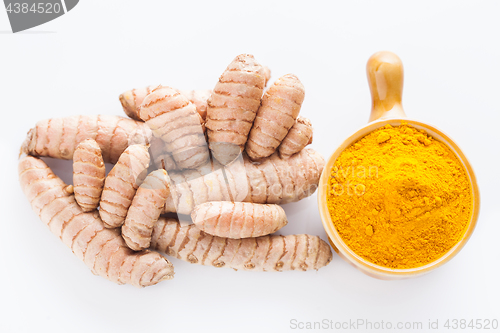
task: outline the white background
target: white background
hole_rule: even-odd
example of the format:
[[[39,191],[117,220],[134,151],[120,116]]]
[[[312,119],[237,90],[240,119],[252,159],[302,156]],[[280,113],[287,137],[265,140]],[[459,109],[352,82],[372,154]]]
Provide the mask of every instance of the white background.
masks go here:
[[[375,322],[423,321],[425,329],[429,320],[438,320],[441,327],[447,319],[500,319],[500,204],[499,189],[500,99],[500,2],[372,1],[282,1],[117,1],[85,0],[64,16],[23,33],[11,34],[6,12],[0,8],[0,85],[2,173],[1,208],[0,332],[228,332],[285,332],[291,330],[291,319],[303,322],[327,319],[335,322],[363,319]],[[370,278],[335,256],[330,265],[315,272],[256,273],[197,266],[174,259],[176,278],[145,289],[117,285],[94,275],[38,220],[21,191],[17,178],[17,156],[27,130],[40,119],[79,114],[122,114],[117,95],[131,88],[160,83],[184,89],[211,89],[229,62],[240,53],[253,53],[259,62],[272,68],[272,80],[291,71],[301,79],[307,90],[301,114],[311,119],[315,128],[313,147],[327,157],[350,134],[367,122],[371,101],[364,68],[371,53],[388,49],[400,55],[405,66],[404,108],[409,117],[435,125],[456,140],[471,161],[480,183],[482,206],[477,228],[466,247],[450,263],[423,277],[400,281],[382,281]],[[285,207],[290,223],[281,233],[311,233],[327,239],[320,222],[315,196]],[[69,175],[71,163],[52,163],[56,172]]]

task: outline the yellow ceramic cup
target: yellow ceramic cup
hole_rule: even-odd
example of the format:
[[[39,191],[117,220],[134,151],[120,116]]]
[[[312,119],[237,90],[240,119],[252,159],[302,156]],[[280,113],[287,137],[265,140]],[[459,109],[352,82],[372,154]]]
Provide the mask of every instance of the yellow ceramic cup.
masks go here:
[[[432,126],[413,120],[407,119],[401,104],[403,85],[403,65],[398,56],[393,53],[384,51],[376,53],[367,61],[367,74],[372,97],[372,108],[369,123],[346,139],[329,158],[320,178],[318,194],[318,202],[320,214],[325,230],[334,249],[342,258],[370,276],[382,279],[400,279],[418,276],[426,273],[446,263],[460,251],[469,239],[475,227],[479,212],[480,202],[479,191],[473,170],[469,162],[459,147],[444,133]],[[369,133],[388,124],[397,127],[404,122],[416,128],[424,130],[431,136],[447,145],[455,154],[463,165],[470,183],[472,192],[472,208],[471,217],[466,231],[460,241],[444,255],[435,261],[423,266],[409,269],[393,269],[372,263],[359,256],[347,246],[339,235],[331,219],[327,204],[327,195],[329,191],[329,181],[332,168],[338,156],[349,146]]]

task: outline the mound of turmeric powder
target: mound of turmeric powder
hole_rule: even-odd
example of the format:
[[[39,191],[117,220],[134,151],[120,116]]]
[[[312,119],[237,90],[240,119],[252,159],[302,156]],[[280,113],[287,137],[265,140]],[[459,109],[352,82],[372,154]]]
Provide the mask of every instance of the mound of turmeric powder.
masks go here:
[[[406,124],[395,127],[389,125],[371,132],[344,150],[337,159],[331,171],[331,176],[329,181],[328,208],[337,231],[344,241],[355,253],[374,264],[395,269],[405,269],[419,267],[434,261],[444,255],[463,237],[471,217],[472,203],[471,185],[463,166],[454,153],[444,144],[424,132]]]

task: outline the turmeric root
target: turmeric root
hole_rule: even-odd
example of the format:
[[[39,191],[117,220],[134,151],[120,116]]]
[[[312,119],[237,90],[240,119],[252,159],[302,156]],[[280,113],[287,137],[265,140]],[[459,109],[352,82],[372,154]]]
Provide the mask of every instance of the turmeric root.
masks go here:
[[[313,134],[313,130],[312,125],[309,119],[302,117],[298,117],[295,123],[286,136],[279,147],[279,151],[280,157],[285,158],[289,158],[290,156],[299,152],[306,146],[312,142]]]
[[[316,270],[328,264],[332,258],[332,253],[328,244],[316,236],[304,235],[293,235],[283,236],[279,235],[258,237],[259,238],[234,239],[224,238],[210,235],[200,230],[193,224],[181,227],[176,219],[168,218],[160,218],[154,228],[151,245],[154,249],[188,262],[210,266],[256,271]]]
[[[100,148],[96,141],[91,139],[87,139],[79,143],[77,146],[73,156],[73,182],[75,199],[85,213],[97,209],[103,188],[105,173],[105,168]]]
[[[174,170],[178,169],[173,158],[171,154],[165,151],[165,143],[159,138],[153,137],[149,150],[151,157],[152,162],[156,169],[162,168],[168,171]]]
[[[152,85],[144,88],[133,89],[125,92],[119,96],[123,109],[127,116],[135,120],[141,120],[140,115],[140,107],[145,97],[153,90],[159,86]],[[196,107],[196,109],[202,118],[204,123],[206,117],[207,107],[207,101],[211,94],[211,90],[181,90],[179,92],[188,98]]]
[[[194,105],[184,96],[172,88],[166,87],[158,87],[151,92],[144,100],[141,106],[141,117],[151,129],[155,137],[159,137],[164,141],[166,152],[171,153],[174,160],[177,166],[182,169],[189,168],[195,168],[205,163],[209,158],[209,154],[205,138],[200,121],[199,116]]]
[[[165,205],[165,212],[176,212],[180,214],[190,214],[195,205],[209,201],[230,201],[235,199],[229,192],[232,190],[226,186],[224,175],[221,169],[213,168],[212,162],[196,169],[168,172],[173,185],[170,189],[171,193]]]
[[[106,177],[100,203],[99,214],[106,228],[115,228],[119,227],[123,224],[132,201],[137,189],[144,179],[149,164],[150,158],[147,147],[140,145],[132,145],[127,148],[120,157],[118,161]]]
[[[122,227],[122,235],[127,245],[132,249],[136,251],[143,250],[149,248],[153,227],[158,219],[169,194],[169,181],[168,176],[165,170],[159,169],[149,174],[138,189],[128,210],[124,225]]]
[[[97,116],[74,116],[62,118],[56,118],[39,121],[34,128],[29,131],[26,139],[21,148],[21,152],[29,155],[51,157],[63,159],[72,159],[77,145],[82,141],[88,139],[94,139],[99,145],[101,149],[104,162],[116,163],[122,152],[131,144],[141,144],[145,145],[149,144],[152,136],[151,130],[144,123],[121,117],[99,115]]]
[[[220,78],[208,102],[207,118],[206,123],[209,144],[213,157],[225,165],[234,160],[243,149],[259,107],[265,82],[265,72],[263,67],[257,63],[252,55],[243,54],[236,57],[229,65]]]
[[[19,177],[22,189],[30,202],[34,211],[53,233],[61,239],[73,252],[79,258],[90,268],[92,272],[118,284],[131,284],[138,287],[153,285],[163,280],[172,279],[174,274],[173,267],[171,263],[156,252],[144,251],[135,253],[128,248],[117,230],[105,229],[96,211],[88,213],[83,212],[71,194],[66,190],[68,186],[52,172],[48,166],[41,160],[34,157],[28,156],[21,159],[19,163]]]
[[[223,202],[209,202],[196,206],[191,215],[193,221],[197,228],[211,235],[236,239],[262,236],[270,234],[278,230],[288,224],[284,210],[279,205],[265,205],[261,204],[236,202],[236,203],[221,201]]]
[[[197,111],[203,120],[203,124],[205,123],[206,119],[208,105],[207,104],[208,99],[211,95],[212,91],[210,90],[180,90],[179,92],[183,95],[187,97],[189,101],[191,101],[196,107]]]
[[[224,168],[225,177],[221,169],[208,165],[196,170],[186,170],[182,172],[170,172],[169,175],[174,185],[171,189],[171,195],[165,206],[165,212],[176,212],[180,214],[190,214],[196,205],[211,201],[239,201],[266,204],[283,204],[298,201],[312,194],[316,189],[325,163],[320,154],[311,149],[304,149],[287,159],[281,159],[276,153],[258,163],[251,162],[247,156],[243,154],[243,170],[239,170],[241,165],[232,163]]]
[[[303,85],[295,75],[287,74],[278,79],[266,92],[263,97],[261,105],[258,111],[247,141],[245,149],[249,157],[253,160],[259,160],[273,154],[285,137],[292,126],[293,126],[298,115],[305,95],[305,91]]]

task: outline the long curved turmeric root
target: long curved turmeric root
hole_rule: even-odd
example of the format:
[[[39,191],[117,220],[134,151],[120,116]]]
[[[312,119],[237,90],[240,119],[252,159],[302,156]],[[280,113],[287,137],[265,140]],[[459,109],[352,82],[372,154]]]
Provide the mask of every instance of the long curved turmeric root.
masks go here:
[[[177,166],[182,169],[187,168],[195,168],[205,163],[209,158],[209,154],[207,145],[198,114],[194,105],[184,96],[172,88],[160,86],[152,91],[144,100],[141,106],[141,117],[151,129],[156,137],[161,138],[165,144],[166,152],[171,154]]]
[[[150,149],[149,149],[151,157],[152,162],[156,169],[163,168],[168,171],[175,170],[179,169],[176,164],[173,158],[171,153],[168,152],[165,143],[159,138],[153,137],[151,141]],[[203,131],[205,131],[203,124],[202,126]]]
[[[165,170],[159,169],[149,174],[138,189],[128,210],[124,225],[122,227],[122,235],[125,241],[130,248],[136,251],[147,249],[150,245],[151,236],[154,225],[158,219],[169,194],[169,185],[170,181]]]
[[[243,54],[236,57],[229,65],[220,78],[208,102],[207,120],[206,125],[210,148],[215,159],[225,165],[234,160],[243,149],[260,104],[264,86],[266,81],[264,68],[256,61],[252,55]]]
[[[142,88],[132,89],[123,93],[119,97],[123,109],[127,116],[135,120],[141,120],[140,113],[140,107],[145,97],[153,90],[159,86],[157,84]],[[189,99],[196,107],[196,109],[202,118],[204,123],[206,117],[207,109],[207,101],[211,94],[212,90],[180,90],[178,91]]]
[[[312,142],[313,134],[313,130],[312,125],[309,119],[302,117],[298,117],[295,123],[286,136],[279,147],[279,151],[280,157],[284,158],[288,158],[294,154],[299,152]]]
[[[73,182],[75,199],[85,213],[97,209],[103,188],[105,175],[105,168],[100,148],[96,141],[91,139],[88,139],[81,142],[77,147],[73,156]]]
[[[88,139],[94,139],[99,145],[101,149],[104,162],[116,163],[122,152],[131,144],[141,144],[145,145],[149,144],[152,137],[151,131],[146,124],[122,117],[114,116],[96,115],[98,116],[74,116],[62,118],[56,118],[39,121],[34,128],[29,131],[26,139],[21,148],[21,152],[28,155],[52,157],[63,159],[72,159],[77,145],[82,141]]]
[[[262,236],[271,234],[283,227],[287,224],[287,219],[284,211],[279,205],[269,205],[250,203],[234,202],[221,201],[223,202],[209,202],[196,206],[191,215],[193,221],[197,228],[211,235],[236,239]]]
[[[280,158],[276,153],[258,163],[251,162],[247,156],[243,154],[243,165],[232,163],[224,168],[225,177],[222,170],[209,165],[195,170],[186,170],[182,172],[168,172],[174,185],[171,189],[171,195],[165,207],[165,212],[176,212],[180,214],[190,214],[196,205],[211,201],[239,201],[266,204],[283,204],[298,201],[315,193],[325,162],[321,155],[312,149],[304,149],[287,159]]]
[[[118,161],[109,173],[105,180],[104,187],[101,197],[99,213],[104,225],[108,228],[114,228],[119,227],[124,223],[127,213],[137,189],[145,178],[150,159],[147,147],[140,145],[132,145],[126,149],[120,157]]]
[[[292,126],[293,126],[298,115],[305,96],[305,92],[304,87],[300,81],[295,75],[287,74],[278,79],[266,92],[262,99],[261,105],[258,111],[247,141],[245,149],[249,157],[253,160],[259,160],[273,154],[285,137]]]
[[[52,172],[44,162],[37,158],[29,156],[21,159],[19,163],[19,177],[22,189],[30,202],[33,209],[43,222],[48,225],[52,233],[59,237],[73,252],[80,259],[90,268],[92,272],[118,284],[131,284],[138,287],[153,285],[163,280],[172,279],[174,274],[173,267],[171,263],[156,252],[144,251],[135,253],[128,248],[117,230],[105,229],[96,211],[89,213],[83,212],[74,199],[73,195],[67,191],[68,186]]]
[[[152,248],[188,262],[210,266],[256,271],[316,270],[328,264],[332,258],[330,246],[318,237],[309,235],[265,236],[256,238],[236,239],[222,238],[205,233],[192,224],[182,228],[176,219],[166,218],[160,218],[154,228],[152,240]]]

